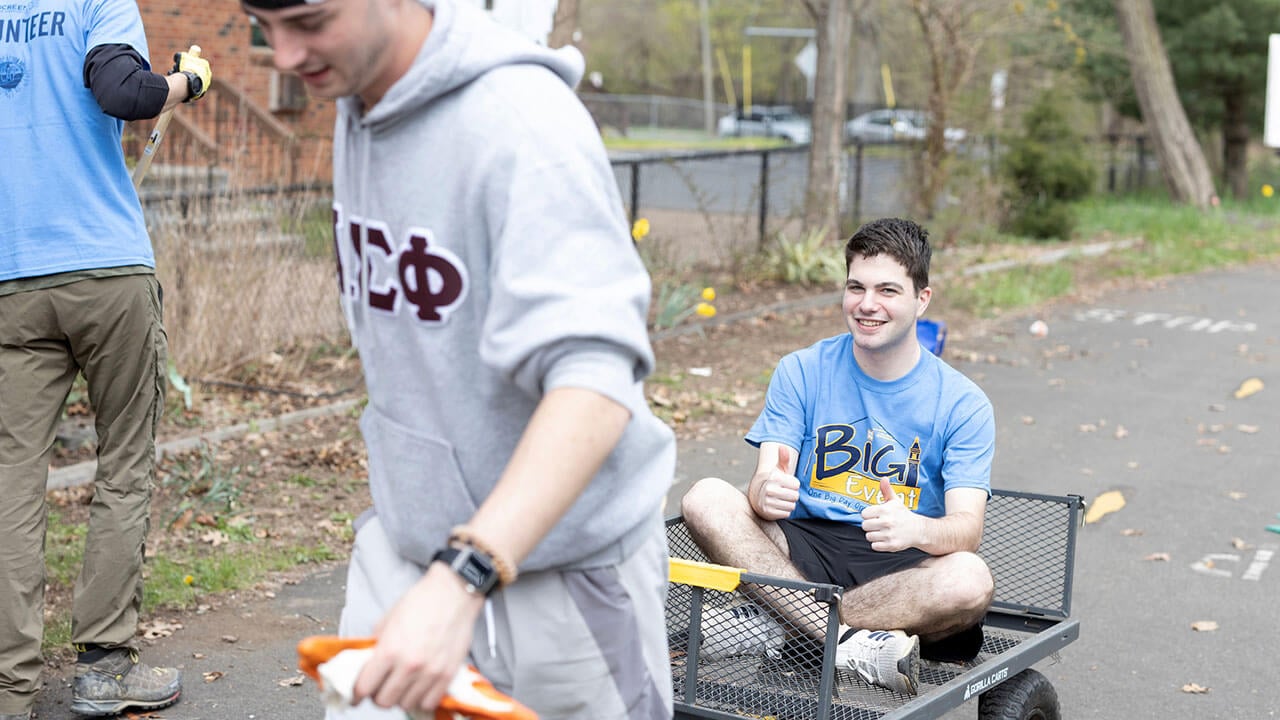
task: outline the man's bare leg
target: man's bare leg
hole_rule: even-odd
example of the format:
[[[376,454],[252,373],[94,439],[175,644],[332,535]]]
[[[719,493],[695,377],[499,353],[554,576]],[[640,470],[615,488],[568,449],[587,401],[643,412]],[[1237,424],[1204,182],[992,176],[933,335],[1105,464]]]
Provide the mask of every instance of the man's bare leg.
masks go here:
[[[985,563],[974,553],[960,552],[944,556],[928,558],[916,567],[890,574],[857,587],[846,590],[842,598],[840,612],[843,623],[852,627],[872,629],[900,629],[919,636],[926,641],[937,640],[975,625],[982,619],[992,599],[995,584]]]
[[[682,499],[682,512],[685,524],[694,540],[713,563],[747,569],[754,573],[795,580],[804,580],[803,574],[789,561],[789,549],[783,532],[775,522],[762,519],[752,510],[744,493],[720,478],[704,478],[696,483]],[[795,595],[784,591],[769,592],[768,586],[753,586],[750,596],[771,608],[777,617],[785,619],[783,624],[820,639],[826,629],[821,617],[798,617],[794,603]]]

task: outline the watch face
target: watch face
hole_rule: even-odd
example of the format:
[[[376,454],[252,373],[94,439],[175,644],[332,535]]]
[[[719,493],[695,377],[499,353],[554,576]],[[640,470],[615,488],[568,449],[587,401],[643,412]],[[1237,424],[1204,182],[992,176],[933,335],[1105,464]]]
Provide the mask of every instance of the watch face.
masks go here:
[[[468,560],[462,567],[458,568],[458,572],[466,582],[477,588],[483,588],[489,578],[475,556],[471,555]]]
[[[468,546],[460,549],[451,547],[445,547],[436,553],[433,560],[443,562],[459,575],[468,586],[468,591],[488,595],[498,586],[500,578],[490,559],[480,551]]]

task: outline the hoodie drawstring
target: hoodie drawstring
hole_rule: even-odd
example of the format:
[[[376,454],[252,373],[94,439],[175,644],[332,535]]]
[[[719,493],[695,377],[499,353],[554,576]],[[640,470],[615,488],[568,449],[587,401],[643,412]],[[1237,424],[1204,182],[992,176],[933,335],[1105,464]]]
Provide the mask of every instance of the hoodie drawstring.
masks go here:
[[[490,658],[495,658],[497,655],[495,625],[493,608],[491,599],[486,598],[484,606],[486,627],[486,633]]]

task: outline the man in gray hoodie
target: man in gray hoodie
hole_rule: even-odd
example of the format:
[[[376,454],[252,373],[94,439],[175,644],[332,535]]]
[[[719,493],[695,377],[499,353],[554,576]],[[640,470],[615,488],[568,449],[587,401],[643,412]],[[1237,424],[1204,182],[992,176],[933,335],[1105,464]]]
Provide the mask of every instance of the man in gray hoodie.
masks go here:
[[[645,329],[651,283],[629,237],[616,184],[594,123],[572,91],[584,68],[577,51],[549,51],[494,23],[481,10],[446,0],[241,0],[271,43],[277,68],[297,73],[315,95],[339,99],[334,148],[334,217],[342,303],[364,370],[370,400],[360,424],[368,447],[373,510],[359,520],[340,632],[346,635],[377,635],[376,651],[355,681],[357,707],[334,716],[379,717],[378,707],[417,711],[436,707],[459,664],[469,660],[496,685],[547,718],[666,718],[672,711],[664,616],[666,553],[660,507],[674,470],[674,436],[648,409],[641,383],[655,362]]]

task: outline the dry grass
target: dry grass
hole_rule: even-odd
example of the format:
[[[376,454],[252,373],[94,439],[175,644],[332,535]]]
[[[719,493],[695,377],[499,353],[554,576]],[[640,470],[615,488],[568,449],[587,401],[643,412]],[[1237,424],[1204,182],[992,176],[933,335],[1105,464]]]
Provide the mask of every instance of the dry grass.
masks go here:
[[[303,343],[345,341],[345,329],[337,299],[331,243],[322,236],[324,225],[298,223],[299,213],[327,215],[323,198],[310,198],[310,202],[283,209],[269,198],[235,197],[204,203],[184,221],[177,207],[149,208],[159,276],[165,290],[165,318],[171,358],[183,374],[218,373],[287,346]],[[299,232],[285,235],[281,228],[296,228]]]

